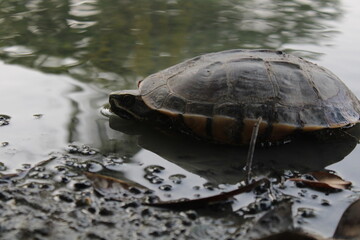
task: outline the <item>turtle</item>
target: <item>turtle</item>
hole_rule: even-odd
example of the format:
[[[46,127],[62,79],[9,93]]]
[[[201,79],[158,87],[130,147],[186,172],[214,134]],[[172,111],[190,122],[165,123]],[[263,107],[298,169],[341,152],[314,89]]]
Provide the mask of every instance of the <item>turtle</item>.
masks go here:
[[[124,90],[111,93],[109,97],[110,111],[124,118],[154,124],[160,128],[172,130],[199,139],[223,144],[238,145],[244,145],[249,144],[254,126],[261,117],[258,129],[258,139],[263,142],[270,142],[283,140],[296,133],[311,132],[323,129],[335,129],[353,126],[359,122],[360,112],[360,104],[358,99],[338,77],[328,70],[304,59],[281,51],[265,49],[235,49],[200,55],[153,74],[138,82],[138,90]]]

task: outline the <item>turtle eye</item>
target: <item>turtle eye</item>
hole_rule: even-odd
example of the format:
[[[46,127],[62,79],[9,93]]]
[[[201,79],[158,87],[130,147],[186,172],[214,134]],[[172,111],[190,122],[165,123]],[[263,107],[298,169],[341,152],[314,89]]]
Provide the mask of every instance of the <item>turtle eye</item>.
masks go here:
[[[137,84],[138,89],[140,85],[143,80],[139,80],[137,83]]]

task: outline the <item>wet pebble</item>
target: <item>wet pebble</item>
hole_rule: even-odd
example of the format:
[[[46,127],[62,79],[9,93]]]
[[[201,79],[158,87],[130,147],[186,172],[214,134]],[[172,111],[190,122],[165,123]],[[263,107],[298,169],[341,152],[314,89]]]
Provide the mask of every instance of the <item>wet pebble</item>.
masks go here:
[[[148,195],[150,196],[146,196],[144,199],[144,203],[152,204],[153,203],[159,202],[160,199],[158,199],[160,198],[154,195]]]
[[[133,202],[126,202],[122,203],[121,207],[125,209],[130,208],[137,208],[139,205],[139,203],[135,201],[131,201]]]
[[[185,212],[180,212],[180,215],[189,219],[190,220],[195,220],[198,216],[197,212],[193,210],[189,210]]]
[[[136,195],[141,193],[141,192],[138,188],[134,187],[130,187],[129,189],[129,193],[130,191],[131,193]]]
[[[77,207],[83,207],[90,206],[92,201],[91,200],[89,197],[85,197],[83,198],[77,199],[75,203]]]
[[[71,193],[65,192],[63,192],[59,194],[58,197],[60,200],[65,202],[70,203],[74,202],[74,199]]]
[[[142,210],[140,214],[141,214],[142,217],[150,217],[152,215],[150,209],[148,208],[146,208]]]
[[[80,182],[74,184],[74,189],[77,191],[83,190],[88,188],[92,186],[91,182],[89,181],[84,181]]]
[[[254,194],[259,195],[261,195],[267,192],[268,192],[269,188],[268,184],[266,183],[261,183],[261,184],[255,187],[253,191],[254,191]]]
[[[13,199],[13,196],[9,193],[5,191],[0,191],[0,200],[5,202],[9,200]]]
[[[103,216],[112,216],[114,214],[113,211],[107,208],[104,207],[100,209],[99,214]]]
[[[54,178],[55,181],[61,183],[66,184],[70,182],[71,180],[69,177],[61,175],[56,175]]]

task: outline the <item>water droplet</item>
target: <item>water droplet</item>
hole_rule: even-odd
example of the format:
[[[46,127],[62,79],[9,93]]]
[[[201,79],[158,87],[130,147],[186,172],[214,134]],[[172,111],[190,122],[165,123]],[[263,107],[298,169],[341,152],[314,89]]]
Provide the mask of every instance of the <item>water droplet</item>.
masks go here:
[[[172,186],[167,184],[159,186],[159,189],[165,191],[171,191],[172,190]]]
[[[10,122],[11,117],[7,115],[1,114],[0,115],[0,126],[4,126],[9,124]]]
[[[3,147],[5,147],[9,145],[9,142],[2,142],[1,145]]]
[[[102,170],[103,170],[103,166],[100,164],[96,162],[87,162],[86,167],[87,171],[92,172],[98,172]]]
[[[209,183],[206,183],[203,185],[205,189],[212,191],[213,191],[215,187],[214,184],[207,182]]]
[[[23,165],[22,163],[22,167],[25,169],[27,169],[31,168],[31,164],[24,163]]]
[[[301,216],[305,218],[312,218],[316,216],[315,211],[314,209],[310,208],[299,208],[298,211]]]
[[[143,176],[145,177],[145,179],[149,180],[151,183],[156,184],[160,184],[165,180],[155,175],[151,174],[147,174]]]
[[[325,199],[322,199],[321,201],[321,205],[324,206],[330,206],[331,205],[329,201]]]
[[[8,169],[7,168],[4,163],[0,162],[0,171],[4,171]]]
[[[151,173],[161,173],[161,170],[162,172],[165,168],[161,166],[157,165],[149,165],[151,166],[147,166],[144,170],[146,171],[144,172]]]
[[[181,174],[177,174],[169,176],[169,181],[170,179],[173,183],[178,184],[182,183],[182,179],[186,178],[186,176]]]
[[[43,114],[33,114],[33,115],[35,119],[39,119],[43,117]]]

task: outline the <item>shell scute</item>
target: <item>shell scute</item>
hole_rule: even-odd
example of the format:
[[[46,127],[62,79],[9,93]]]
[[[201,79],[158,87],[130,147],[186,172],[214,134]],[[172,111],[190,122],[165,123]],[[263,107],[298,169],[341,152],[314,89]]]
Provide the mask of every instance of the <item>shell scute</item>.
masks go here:
[[[248,102],[253,101],[262,102],[274,97],[275,95],[274,89],[272,84],[269,78],[267,70],[264,61],[260,59],[247,59],[243,59],[234,61],[227,63],[226,67],[227,73],[227,77],[229,84],[229,97],[231,97],[232,102]]]

